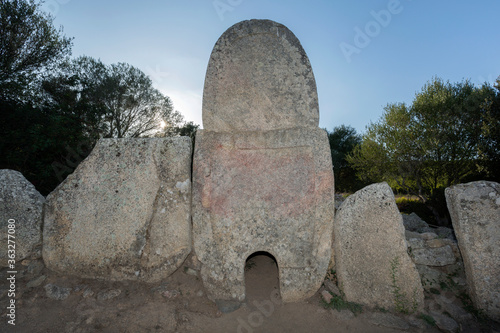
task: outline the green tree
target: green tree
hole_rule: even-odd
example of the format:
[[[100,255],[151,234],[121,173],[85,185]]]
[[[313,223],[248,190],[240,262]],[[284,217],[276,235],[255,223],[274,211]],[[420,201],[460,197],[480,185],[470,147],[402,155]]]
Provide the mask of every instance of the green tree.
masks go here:
[[[83,56],[62,65],[57,74],[45,80],[43,84],[46,104],[55,107],[62,107],[69,112],[78,116],[85,125],[87,134],[94,139],[105,138],[141,137],[154,136],[160,133],[168,134],[175,133],[175,128],[181,125],[183,118],[179,112],[174,110],[171,100],[153,87],[151,79],[137,68],[125,63],[106,65],[100,61],[87,56]]]
[[[26,95],[31,95],[33,83],[41,73],[53,67],[71,52],[71,39],[64,36],[62,29],[57,30],[53,25],[53,18],[39,9],[42,3],[29,0],[0,0],[0,99],[5,100],[14,100],[26,102]]]
[[[200,126],[191,121],[175,127],[165,133],[160,133],[160,136],[186,136],[190,137],[193,141],[193,145],[195,139],[196,133]]]
[[[2,113],[2,122],[0,122],[0,168],[16,169],[22,173],[45,195],[59,183],[50,164],[65,155],[65,147],[81,140],[78,120],[53,110],[41,108],[36,97],[39,93],[39,84],[41,77],[60,63],[71,51],[71,39],[64,36],[61,28],[57,30],[53,25],[53,18],[41,11],[41,2],[16,0],[7,1],[0,0],[0,109]]]
[[[0,101],[0,109],[4,112],[0,126],[0,130],[3,134],[0,138],[0,169],[13,169],[21,172],[42,194],[46,195],[56,187],[65,176],[73,171],[81,160],[86,157],[90,150],[87,139],[82,133],[82,125],[77,118],[67,114],[60,113],[57,109],[34,107],[26,103],[21,104],[13,102]],[[61,167],[54,171],[53,164]]]
[[[436,78],[424,86],[421,92],[417,93],[410,107],[403,103],[390,104],[385,107],[383,117],[376,123],[372,123],[367,129],[362,142],[347,159],[361,179],[369,181],[388,181],[393,188],[419,196],[424,203],[430,201],[429,205],[437,219],[444,203],[443,194],[444,188],[467,179],[481,176],[479,168],[482,159],[480,147],[484,137],[484,127],[487,122],[486,117],[490,111],[496,97],[494,89],[487,84],[477,88],[468,81],[452,84]]]
[[[62,114],[77,118],[82,126],[82,130],[85,136],[94,144],[99,138],[103,137],[107,129],[104,123],[103,119],[106,112],[106,107],[104,103],[105,93],[102,82],[107,74],[107,68],[101,61],[88,57],[79,57],[79,58],[61,63],[57,70],[45,77],[41,84],[41,92],[40,97],[41,103],[45,108],[57,110]]]
[[[333,128],[331,132],[327,131],[331,151],[333,168],[334,170],[336,190],[342,192],[354,192],[363,186],[356,178],[354,169],[349,164],[345,158],[353,151],[355,147],[361,143],[361,136],[357,134],[355,129],[352,126],[341,125]]]
[[[60,183],[87,156],[100,138],[146,137],[175,136],[185,134],[193,134],[189,130],[195,131],[197,127],[191,123],[182,125],[182,115],[174,110],[170,99],[162,94],[152,86],[151,80],[140,70],[128,64],[122,63],[106,65],[99,60],[87,56],[83,56],[72,60],[64,62],[58,67],[58,71],[47,77],[43,80],[41,97],[43,110],[49,110],[54,115],[73,120],[80,127],[75,127],[79,136],[79,141],[65,146],[62,155],[51,163],[53,171]]]
[[[490,109],[486,111],[485,119],[483,123],[483,136],[480,145],[481,156],[483,157],[482,169],[485,174],[485,178],[493,181],[500,182],[500,77],[498,77],[495,84],[496,92],[496,96],[494,99]]]

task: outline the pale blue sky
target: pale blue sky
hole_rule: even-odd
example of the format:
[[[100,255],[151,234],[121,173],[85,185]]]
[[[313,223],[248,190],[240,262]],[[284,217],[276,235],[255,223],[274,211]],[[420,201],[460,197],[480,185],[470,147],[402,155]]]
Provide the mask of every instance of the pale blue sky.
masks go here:
[[[144,0],[140,1],[46,0],[45,8],[56,16],[55,25],[62,25],[67,36],[75,37],[72,56],[87,55],[100,59],[106,63],[127,62],[150,75],[156,88],[172,98],[175,108],[185,115],[185,119],[201,124],[201,100],[206,69],[213,46],[222,33],[233,24],[246,19],[270,19],[286,25],[300,40],[310,59],[317,82],[320,105],[320,126],[330,129],[341,124],[351,125],[361,133],[370,122],[378,120],[386,103],[411,102],[415,93],[434,76],[455,82],[467,78],[476,84],[486,81],[493,82],[500,74],[500,31],[498,24],[500,1],[428,0],[297,1],[271,0]]]

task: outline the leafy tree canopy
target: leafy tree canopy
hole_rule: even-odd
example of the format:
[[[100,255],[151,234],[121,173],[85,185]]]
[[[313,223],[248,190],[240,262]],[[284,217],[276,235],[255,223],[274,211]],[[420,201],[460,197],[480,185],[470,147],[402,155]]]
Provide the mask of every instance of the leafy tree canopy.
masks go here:
[[[71,53],[72,40],[64,36],[61,27],[58,31],[53,25],[53,17],[43,12],[40,8],[42,3],[30,0],[0,0],[0,99],[5,100],[21,100],[26,101],[24,96],[30,92],[30,87],[38,75],[54,66]]]
[[[88,135],[95,140],[99,138],[111,138],[158,136],[158,132],[168,135],[175,134],[176,128],[181,125],[183,118],[179,112],[174,110],[171,100],[153,87],[152,81],[147,75],[137,68],[125,63],[106,65],[100,61],[90,57],[82,56],[61,65],[58,72],[43,82],[44,99],[47,106],[59,107],[76,116],[84,123]]]
[[[417,195],[425,202],[431,198],[441,195],[445,187],[467,180],[486,177],[485,160],[489,158],[482,150],[486,147],[493,148],[491,129],[499,127],[494,124],[493,110],[498,97],[494,88],[487,84],[477,87],[467,81],[454,84],[435,78],[424,86],[416,95],[411,105],[400,103],[389,104],[384,108],[385,112],[379,121],[369,125],[361,143],[346,160],[356,169],[358,177],[367,181],[388,181],[393,188]]]
[[[335,186],[337,191],[344,192],[353,192],[361,188],[364,184],[357,180],[356,179],[354,170],[348,163],[346,159],[349,154],[353,151],[355,147],[361,143],[361,137],[352,126],[341,125],[333,128],[331,132],[327,130],[328,137],[331,151],[333,168],[335,177]]]

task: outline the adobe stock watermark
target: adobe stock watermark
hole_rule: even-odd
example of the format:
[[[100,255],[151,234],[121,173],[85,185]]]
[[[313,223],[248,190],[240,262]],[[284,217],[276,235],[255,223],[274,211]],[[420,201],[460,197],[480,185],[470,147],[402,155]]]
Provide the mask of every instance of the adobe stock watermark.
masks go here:
[[[281,304],[281,300],[280,298],[279,291],[276,289],[272,291],[269,300],[258,301],[256,300],[251,303],[258,309],[249,314],[246,319],[246,320],[238,316],[238,326],[236,332],[239,333],[253,333],[255,329],[263,325],[265,319],[270,317],[275,311],[275,306]]]
[[[9,325],[16,326],[16,276],[17,272],[16,267],[16,223],[15,219],[8,219],[7,236],[7,254],[8,259],[7,284],[8,287],[7,294],[9,300],[7,308],[7,321]]]
[[[373,19],[369,21],[364,25],[363,29],[358,26],[354,27],[354,31],[355,33],[352,44],[345,42],[340,43],[339,46],[347,62],[351,63],[353,55],[361,53],[361,50],[367,47],[371,42],[375,38],[381,33],[382,29],[388,27],[392,20],[393,16],[401,13],[404,9],[400,0],[390,0],[387,4],[387,8],[378,11],[372,10],[370,13]]]
[[[53,16],[56,16],[59,12],[61,5],[64,5],[70,2],[72,0],[46,0],[43,4],[42,8],[46,11]]]
[[[146,74],[150,77],[153,82],[157,84],[162,84],[163,80],[170,76],[170,73],[161,69],[159,65],[155,65],[157,66],[153,69],[151,66],[147,66],[145,70],[145,74]]]
[[[212,3],[221,21],[224,21],[224,15],[226,12],[230,12],[232,11],[238,6],[242,4],[244,0],[214,0]]]
[[[493,74],[488,74],[487,77],[485,77],[481,76],[481,75],[477,77],[477,82],[479,85],[483,85],[484,83],[488,83],[492,85],[494,85],[497,79]],[[500,79],[500,75],[498,78]]]

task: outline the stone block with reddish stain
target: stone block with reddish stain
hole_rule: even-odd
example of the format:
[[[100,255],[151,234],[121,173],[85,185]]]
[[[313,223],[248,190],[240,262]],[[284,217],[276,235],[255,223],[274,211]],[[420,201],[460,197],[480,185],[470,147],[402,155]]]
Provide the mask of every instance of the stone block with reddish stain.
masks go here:
[[[324,278],[331,256],[334,209],[334,181],[329,143],[325,131],[318,128],[319,114],[315,80],[308,58],[298,39],[285,26],[269,20],[250,20],[235,24],[220,37],[212,52],[206,75],[203,102],[203,129],[197,132],[193,166],[193,235],[196,254],[202,264],[201,275],[209,297],[218,304],[230,304],[232,309],[245,299],[244,269],[247,258],[255,252],[269,252],[276,260],[278,265],[281,297],[284,302],[298,301],[311,296],[318,290]]]
[[[333,223],[333,175],[328,142],[324,129],[300,129],[262,132],[222,133],[202,130],[197,133],[193,175],[193,228],[196,253],[203,264],[201,274],[209,296],[213,300],[228,300],[243,301],[245,297],[244,268],[246,259],[255,252],[264,251],[273,255],[277,261],[279,272],[281,297],[286,302],[296,301],[312,296],[319,288],[324,278],[330,260]]]

